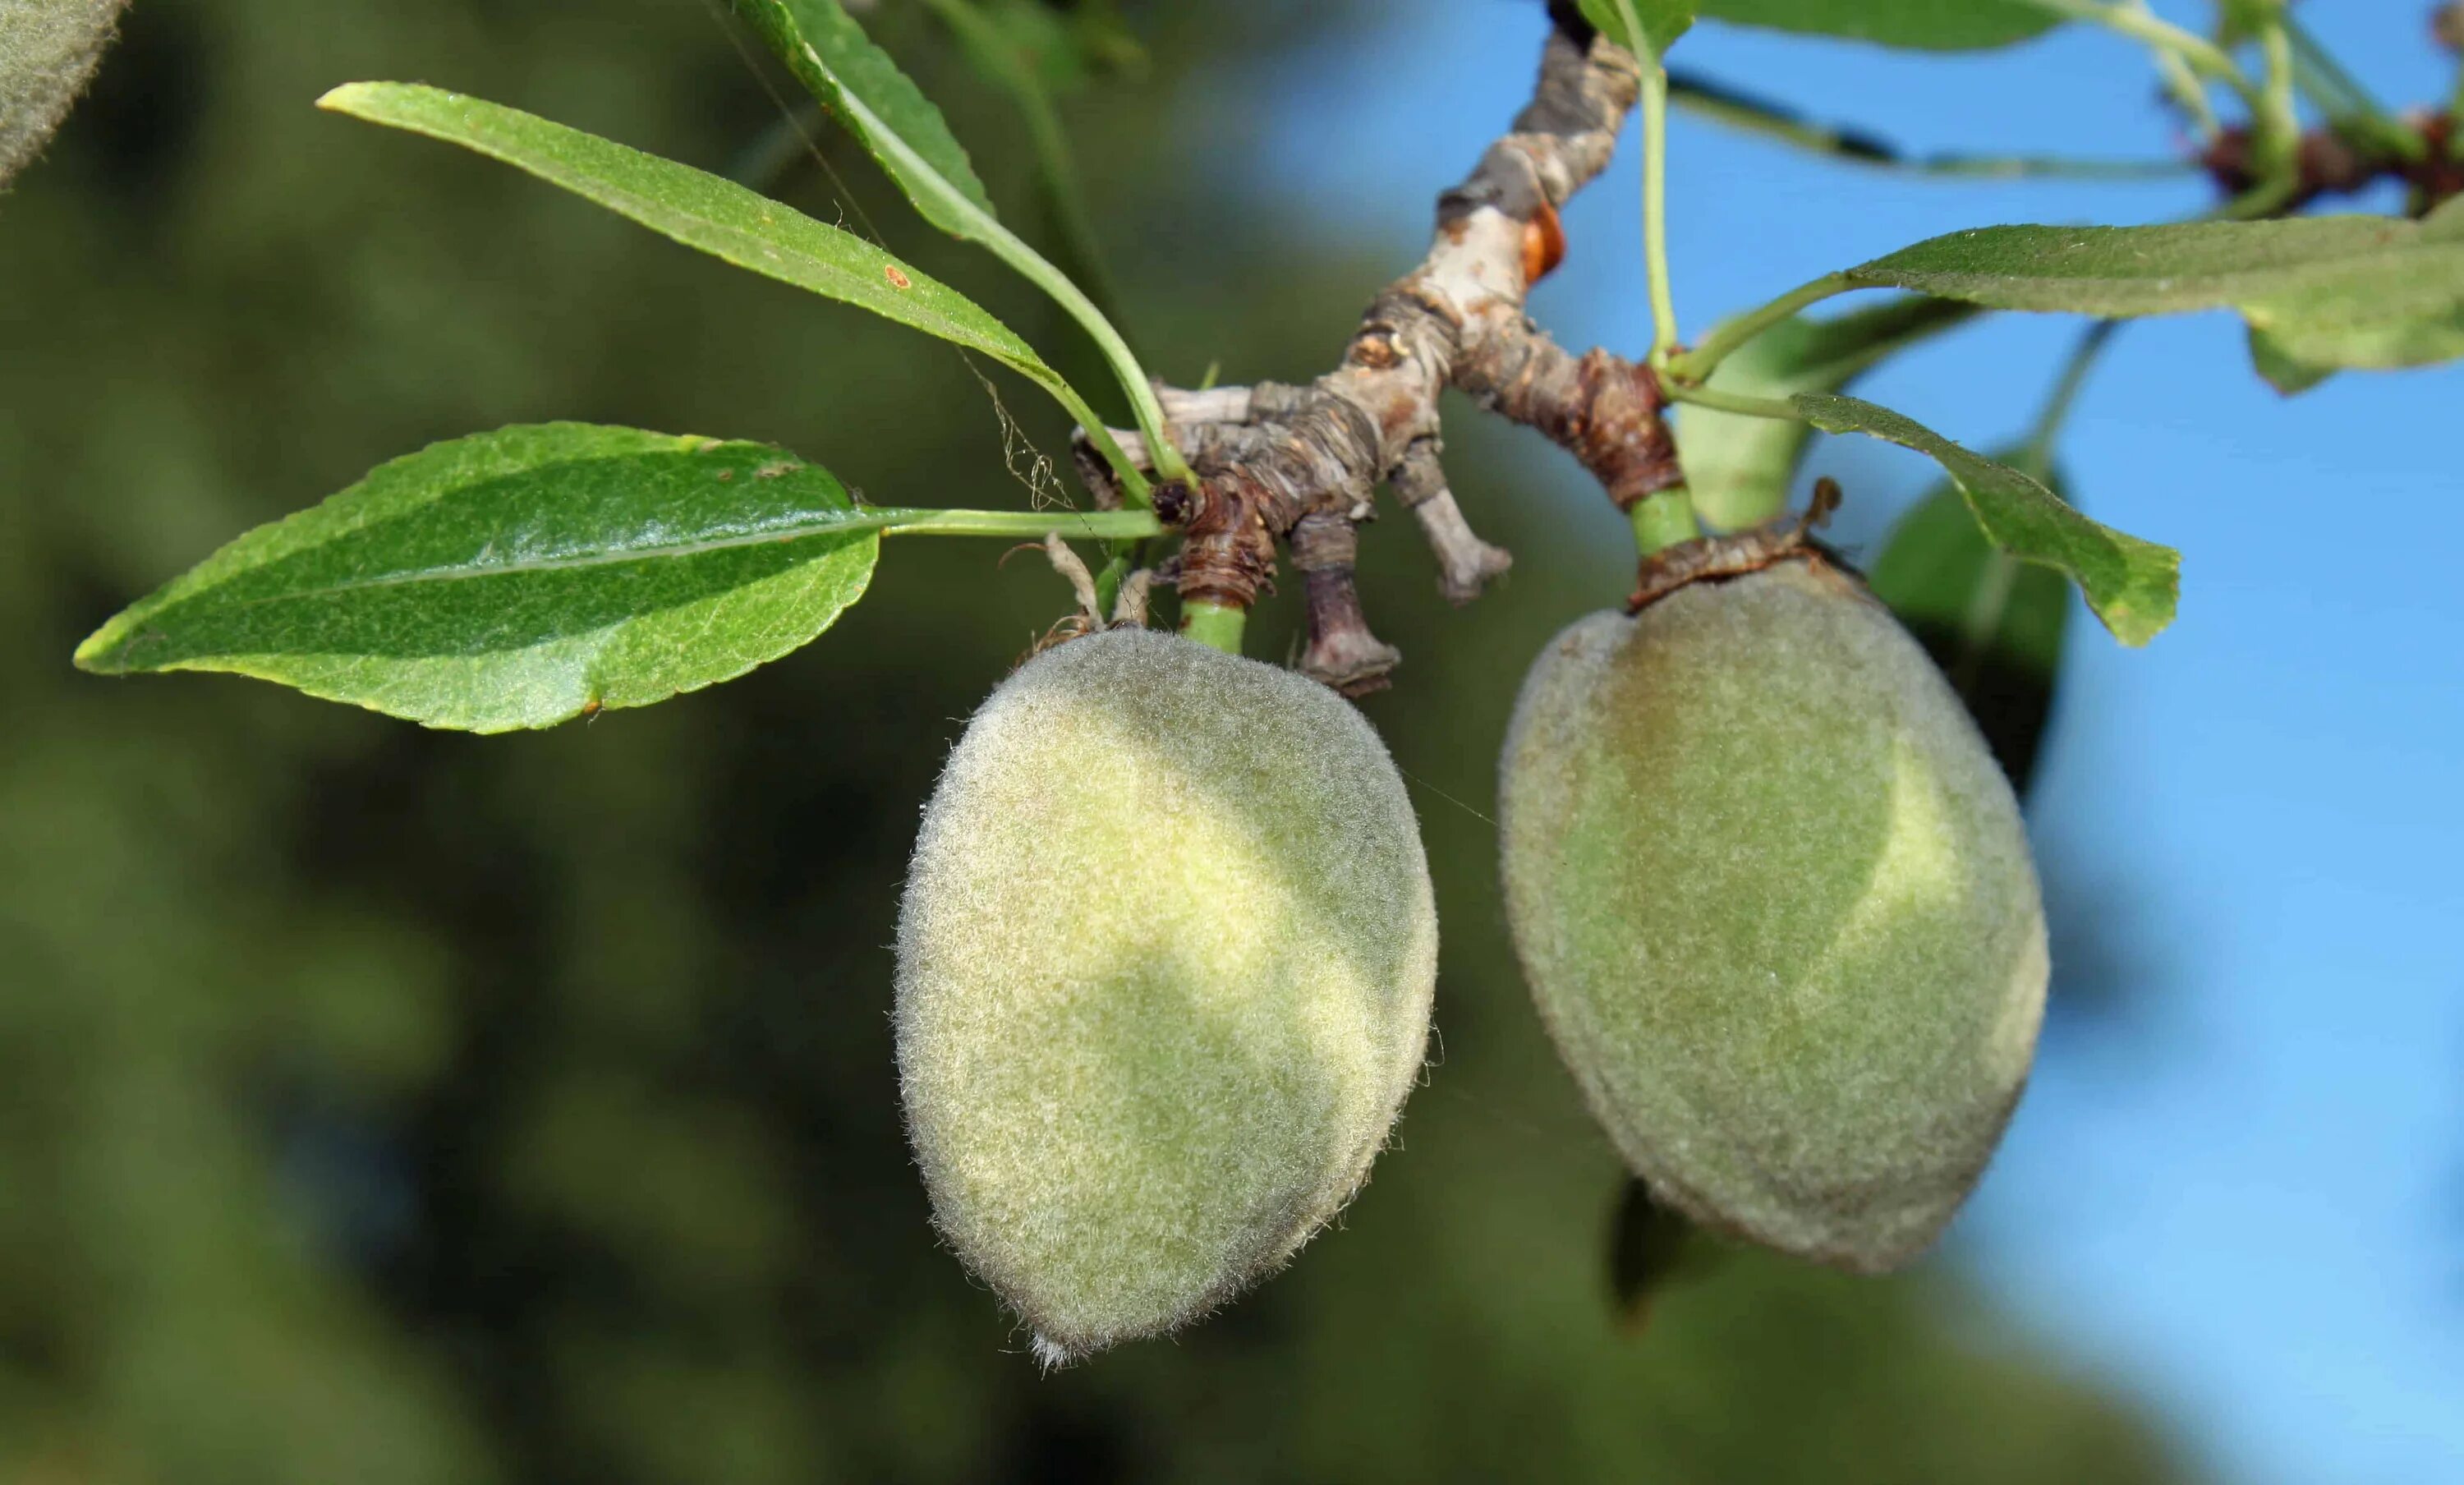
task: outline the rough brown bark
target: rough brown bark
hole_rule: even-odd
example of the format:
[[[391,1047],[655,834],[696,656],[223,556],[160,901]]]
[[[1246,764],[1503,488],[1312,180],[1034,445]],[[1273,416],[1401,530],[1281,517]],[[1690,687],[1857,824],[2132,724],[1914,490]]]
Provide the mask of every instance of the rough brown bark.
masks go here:
[[[1509,566],[1511,558],[1472,532],[1442,474],[1439,395],[1450,386],[1572,451],[1622,507],[1682,480],[1658,383],[1649,369],[1598,349],[1577,358],[1553,343],[1524,313],[1529,288],[1565,251],[1556,210],[1605,168],[1641,84],[1637,60],[1614,44],[1557,32],[1546,45],[1533,99],[1466,180],[1440,197],[1435,236],[1425,260],[1375,296],[1337,367],[1309,384],[1161,392],[1173,437],[1199,480],[1188,499],[1178,580],[1182,598],[1247,608],[1273,573],[1277,543],[1289,543],[1309,585],[1310,637],[1301,669],[1347,692],[1376,688],[1400,656],[1370,633],[1353,586],[1353,528],[1372,515],[1375,488],[1387,483],[1413,514],[1439,559],[1441,591],[1463,603]],[[1144,450],[1132,434],[1121,437],[1134,457]]]

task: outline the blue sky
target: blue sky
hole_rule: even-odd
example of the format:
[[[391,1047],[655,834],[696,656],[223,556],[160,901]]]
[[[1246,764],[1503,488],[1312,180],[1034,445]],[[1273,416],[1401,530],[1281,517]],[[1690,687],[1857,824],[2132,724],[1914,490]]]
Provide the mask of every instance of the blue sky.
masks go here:
[[[2182,619],[2145,652],[2123,651],[2080,613],[2032,816],[2041,849],[2088,881],[2145,981],[2122,1027],[2054,1035],[2001,1160],[1955,1237],[1953,1250],[2054,1342],[2162,1406],[2228,1479],[2294,1483],[2464,1481],[2464,967],[2453,942],[2464,920],[2456,765],[2464,759],[2464,566],[2444,528],[2464,499],[2454,469],[2464,369],[2343,377],[2299,400],[2279,399],[2246,370],[2237,321],[2215,315],[2134,326],[2089,387],[2063,452],[2080,499],[2120,526],[2186,551]],[[1522,100],[1541,24],[1537,7],[1505,0],[1413,0],[1377,26],[1248,81],[1286,100],[1280,135],[1213,143],[1215,161],[1248,158],[1264,183],[1417,257],[1436,188],[1457,178]],[[1948,185],[1857,172],[1681,120],[1672,142],[1673,264],[1689,331],[1814,276],[1940,232],[2000,221],[2127,222],[2174,216],[2205,202],[2196,183]],[[1683,42],[1677,61],[1917,146],[2146,157],[2169,146],[2144,55],[2123,40],[2079,27],[2013,52],[1946,61],[1705,26]],[[1917,356],[1860,388],[1973,445],[1991,446],[2024,425],[2076,322],[2009,317]],[[1649,339],[1639,272],[1634,153],[1569,213],[1574,255],[1535,306],[1565,342],[1639,348]],[[2445,97],[2453,73],[2423,41],[2426,0],[2335,0],[2304,14],[2383,98],[2406,103]],[[1825,449],[1859,474],[1866,533],[1931,475],[1912,454]],[[2160,7],[2194,23],[2203,6]]]

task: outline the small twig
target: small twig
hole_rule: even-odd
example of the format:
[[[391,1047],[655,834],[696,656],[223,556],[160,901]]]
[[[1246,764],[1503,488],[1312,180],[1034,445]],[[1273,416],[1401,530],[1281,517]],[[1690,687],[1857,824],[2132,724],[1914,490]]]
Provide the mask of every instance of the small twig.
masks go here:
[[[1303,517],[1292,531],[1290,543],[1294,565],[1303,573],[1308,602],[1309,642],[1299,666],[1301,672],[1351,697],[1385,688],[1390,674],[1400,660],[1400,653],[1377,640],[1368,628],[1356,589],[1357,531],[1343,514],[1320,511]]]
[[[1441,593],[1458,607],[1479,598],[1488,583],[1511,568],[1511,554],[1480,539],[1470,528],[1446,480],[1436,437],[1415,441],[1398,463],[1389,482],[1397,497],[1418,521],[1427,542],[1439,558]]]

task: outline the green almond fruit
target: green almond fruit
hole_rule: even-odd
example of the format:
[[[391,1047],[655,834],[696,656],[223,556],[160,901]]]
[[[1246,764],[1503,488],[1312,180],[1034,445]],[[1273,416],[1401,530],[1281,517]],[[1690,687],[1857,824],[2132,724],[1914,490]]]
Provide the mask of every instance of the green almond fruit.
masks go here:
[[[4,184],[41,149],[86,83],[112,35],[124,0],[0,0],[0,184]]]
[[[2041,1017],[2049,967],[2040,895],[2015,798],[1959,700],[1916,643],[1855,578],[1811,557],[1727,581],[1694,583],[1628,616],[1611,611],[1582,619],[1551,643],[1525,683],[1502,765],[1503,879],[1514,941],[1541,1012],[1595,1116],[1655,1194],[1706,1226],[1854,1272],[1883,1272],[1912,1259],[1935,1239],[1981,1175],[2026,1081]]]
[[[1416,819],[1397,770],[1368,721],[1332,692],[1295,674],[1158,632],[1123,629],[1066,644],[1032,660],[994,692],[966,729],[927,809],[903,903],[898,940],[897,1052],[911,1136],[941,1234],[1034,1331],[1036,1353],[1049,1365],[1182,1325],[1280,1266],[1359,1188],[1423,1065],[1436,971],[1435,901]]]

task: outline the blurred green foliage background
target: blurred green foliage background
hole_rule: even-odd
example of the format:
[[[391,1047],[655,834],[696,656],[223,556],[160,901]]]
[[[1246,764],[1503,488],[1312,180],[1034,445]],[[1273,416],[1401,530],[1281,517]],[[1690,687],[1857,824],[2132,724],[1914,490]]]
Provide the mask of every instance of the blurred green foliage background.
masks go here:
[[[298,508],[423,442],[511,422],[575,418],[782,442],[898,504],[1023,504],[1000,403],[1046,454],[1066,445],[1036,393],[924,341],[714,263],[491,163],[313,111],[335,82],[392,77],[459,87],[718,170],[744,157],[779,118],[759,76],[698,0],[144,1],[69,130],[0,207],[0,1481],[174,1485],[1080,1480],[2140,1481],[2183,1468],[2140,1413],[2038,1356],[1944,1263],[1877,1283],[1733,1254],[1677,1284],[1637,1340],[1612,1311],[1605,1249],[1620,1179],[1551,1054],[1512,968],[1493,887],[1492,766],[1516,678],[1550,632],[1624,590],[1613,511],[1525,498],[1567,483],[1558,455],[1523,435],[1459,419],[1450,463],[1476,524],[1519,556],[1512,582],[1470,612],[1447,610],[1407,521],[1372,530],[1363,581],[1376,627],[1408,653],[1399,689],[1367,703],[1417,787],[1446,926],[1436,1065],[1363,1198],[1283,1276],[1191,1333],[1042,1378],[995,1304],[933,1240],[901,1136],[887,1019],[895,898],[919,808],[967,713],[1068,599],[1044,564],[979,543],[893,543],[870,598],[819,644],[736,685],[539,736],[443,736],[230,678],[99,681],[67,663],[91,627],[241,529]],[[1299,378],[1329,362],[1368,295],[1397,269],[1172,153],[1176,110],[1258,108],[1238,81],[1346,24],[1344,4],[1282,2],[1133,8],[1152,71],[1069,105],[1133,326],[1160,375]],[[830,146],[849,198],[805,160],[779,189],[826,220],[869,214],[892,244],[1059,351],[1069,333],[990,264],[914,225],[851,150]],[[1005,208],[1049,233],[1015,118],[904,0],[886,0],[878,28],[946,105]],[[1440,187],[1469,162],[1396,161]],[[1251,652],[1291,642],[1280,610]]]

